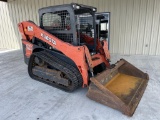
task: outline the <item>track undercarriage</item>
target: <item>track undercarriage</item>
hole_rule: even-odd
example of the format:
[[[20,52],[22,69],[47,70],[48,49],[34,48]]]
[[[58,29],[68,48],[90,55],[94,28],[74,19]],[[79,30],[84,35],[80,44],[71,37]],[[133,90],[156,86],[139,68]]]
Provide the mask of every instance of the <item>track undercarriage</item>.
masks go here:
[[[67,91],[72,91],[82,86],[82,79],[81,75],[78,70],[78,69],[55,57],[49,53],[44,51],[39,51],[41,52],[37,52],[33,53],[30,59],[28,67],[28,70],[30,77],[36,80],[43,82],[61,89]]]

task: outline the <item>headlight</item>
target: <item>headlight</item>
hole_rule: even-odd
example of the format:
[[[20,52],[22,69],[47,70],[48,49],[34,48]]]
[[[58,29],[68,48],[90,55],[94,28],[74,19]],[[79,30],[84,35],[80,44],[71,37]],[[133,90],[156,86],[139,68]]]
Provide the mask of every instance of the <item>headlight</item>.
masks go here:
[[[74,9],[76,5],[73,5],[73,7]]]
[[[93,7],[93,11],[96,11],[95,7],[94,9]]]
[[[77,9],[80,9],[80,6],[76,6]]]
[[[78,9],[80,9],[80,6],[76,5],[73,5],[73,8]]]

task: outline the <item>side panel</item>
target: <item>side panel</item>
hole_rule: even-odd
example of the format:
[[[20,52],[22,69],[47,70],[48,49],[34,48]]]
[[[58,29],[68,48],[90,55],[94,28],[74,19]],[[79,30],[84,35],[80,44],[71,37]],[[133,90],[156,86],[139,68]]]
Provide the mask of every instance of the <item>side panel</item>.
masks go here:
[[[29,59],[26,55],[26,45],[22,43],[23,51],[24,58],[24,62],[28,65]]]
[[[24,40],[22,40],[22,44],[24,56],[24,61],[27,65],[29,60],[31,53],[32,55],[33,48],[33,44],[31,44],[31,43]]]

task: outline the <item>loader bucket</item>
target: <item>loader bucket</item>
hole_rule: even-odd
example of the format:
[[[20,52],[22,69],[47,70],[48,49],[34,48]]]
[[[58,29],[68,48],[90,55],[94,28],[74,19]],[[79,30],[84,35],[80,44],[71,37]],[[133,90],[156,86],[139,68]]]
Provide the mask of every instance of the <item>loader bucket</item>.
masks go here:
[[[120,61],[115,64],[116,65],[114,68],[106,70],[94,77],[93,77],[90,79],[91,81],[88,92],[87,91],[87,96],[91,99],[97,102],[101,103],[110,107],[116,109],[129,116],[132,116],[144,92],[148,82],[149,78],[148,74],[145,73],[138,69],[134,66],[128,62],[123,59],[120,60]]]

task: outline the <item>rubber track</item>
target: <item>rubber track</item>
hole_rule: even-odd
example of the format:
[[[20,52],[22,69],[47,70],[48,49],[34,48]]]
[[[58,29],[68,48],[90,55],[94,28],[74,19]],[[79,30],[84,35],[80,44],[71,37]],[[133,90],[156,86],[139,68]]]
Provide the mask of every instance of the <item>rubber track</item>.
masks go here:
[[[82,81],[83,83],[82,77],[78,69],[66,63],[66,62],[59,59],[48,52],[43,51],[42,50],[43,54],[49,55],[47,56],[51,58],[50,59],[55,61],[56,63],[66,67],[71,71],[72,71],[73,75],[74,73],[77,78],[78,80],[78,85],[81,86],[82,86]]]
[[[78,69],[66,63],[66,62],[59,59],[48,52],[46,51],[39,51],[41,52],[37,52],[33,53],[31,57],[29,63],[28,70],[29,74],[31,77],[32,78],[48,84],[58,88],[69,92],[73,91],[79,87],[83,86],[82,85],[82,81],[83,83],[82,77]],[[44,61],[50,65],[66,74],[67,74],[67,77],[68,75],[70,81],[72,81],[72,86],[69,86],[69,87],[54,83],[51,81],[46,80],[42,78],[40,78],[36,76],[33,74],[32,73],[33,59],[32,57],[35,56],[36,56],[40,58]]]

